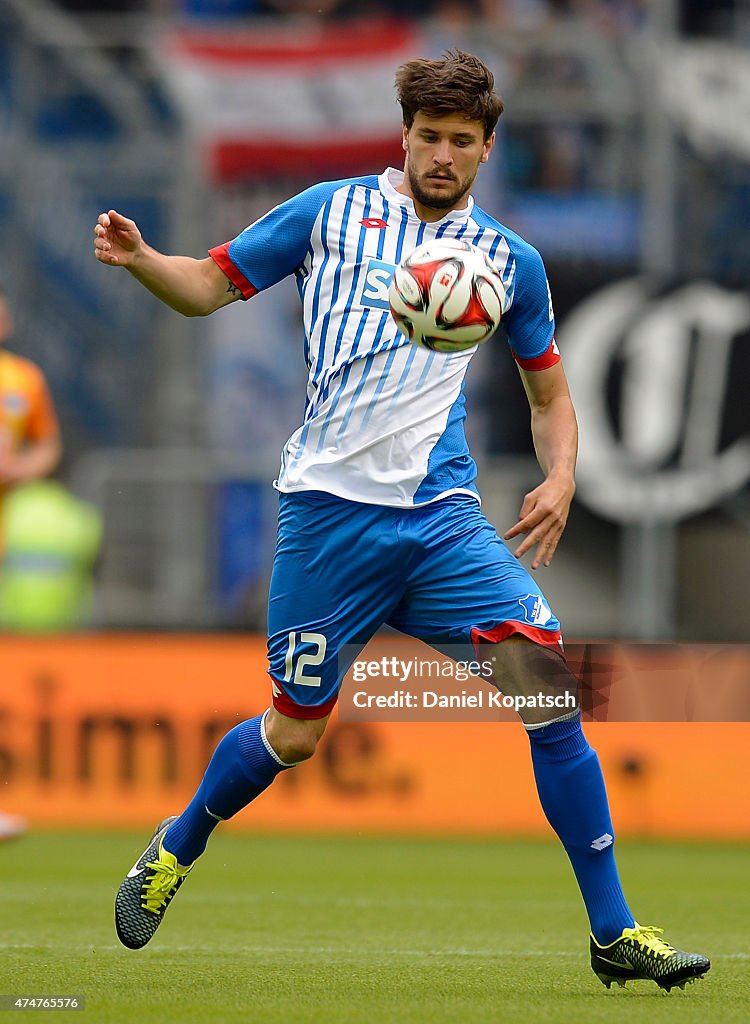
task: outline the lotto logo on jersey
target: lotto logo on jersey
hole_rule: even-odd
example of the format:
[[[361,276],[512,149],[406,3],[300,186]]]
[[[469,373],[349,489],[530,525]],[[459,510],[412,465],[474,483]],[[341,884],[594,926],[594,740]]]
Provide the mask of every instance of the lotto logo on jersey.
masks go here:
[[[359,297],[359,304],[366,307],[370,307],[382,310],[389,310],[388,292],[395,270],[396,265],[375,259],[370,259],[366,267],[361,291]]]

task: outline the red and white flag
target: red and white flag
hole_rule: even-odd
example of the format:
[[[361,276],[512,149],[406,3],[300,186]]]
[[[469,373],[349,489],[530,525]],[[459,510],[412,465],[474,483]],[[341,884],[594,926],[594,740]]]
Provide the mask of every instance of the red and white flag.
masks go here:
[[[397,66],[425,52],[424,38],[416,24],[394,21],[370,21],[327,25],[314,29],[292,25],[261,25],[250,30],[181,28],[171,33],[162,52],[163,66],[189,124],[205,153],[211,178],[228,181],[302,172],[305,177],[323,174],[372,172],[401,159],[401,113],[395,98],[394,77]]]

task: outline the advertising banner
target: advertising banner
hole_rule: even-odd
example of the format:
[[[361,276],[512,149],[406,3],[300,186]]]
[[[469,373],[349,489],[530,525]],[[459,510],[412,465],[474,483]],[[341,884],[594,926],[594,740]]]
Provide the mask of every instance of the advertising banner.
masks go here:
[[[266,709],[270,698],[263,639],[256,637],[211,636],[101,635],[26,640],[4,636],[0,649],[0,808],[26,817],[36,827],[150,827],[163,816],[180,811],[191,796],[214,747],[227,728]],[[228,827],[260,830],[545,835],[550,833],[538,804],[525,732],[510,707],[488,720],[463,719],[460,710],[428,720],[420,714],[384,722],[381,715],[346,716],[343,695],[340,715],[334,717],[314,759],[280,776],[272,788]],[[750,837],[745,781],[750,769],[750,722],[727,719],[743,706],[735,701],[750,675],[750,652],[741,647],[718,649],[708,662],[689,649],[669,649],[648,663],[647,691],[658,692],[660,675],[677,687],[686,665],[704,665],[711,678],[700,720],[685,721],[684,694],[660,710],[658,700],[626,712],[621,699],[616,720],[593,722],[585,728],[603,763],[619,833],[652,836]],[[372,692],[374,674],[361,663],[354,695]],[[381,647],[370,645],[361,656],[382,667]],[[709,691],[716,696],[718,721],[710,721]],[[674,786],[676,772],[684,784]]]

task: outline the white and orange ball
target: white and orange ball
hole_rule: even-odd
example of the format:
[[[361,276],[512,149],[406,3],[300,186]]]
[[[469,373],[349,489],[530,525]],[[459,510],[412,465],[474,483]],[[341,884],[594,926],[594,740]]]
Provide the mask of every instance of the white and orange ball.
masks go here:
[[[438,352],[462,351],[487,340],[500,324],[505,297],[505,290],[500,274],[486,255],[470,243],[454,239],[438,239],[421,245],[406,257],[396,269],[389,290],[389,302],[392,315],[400,331],[416,345]]]

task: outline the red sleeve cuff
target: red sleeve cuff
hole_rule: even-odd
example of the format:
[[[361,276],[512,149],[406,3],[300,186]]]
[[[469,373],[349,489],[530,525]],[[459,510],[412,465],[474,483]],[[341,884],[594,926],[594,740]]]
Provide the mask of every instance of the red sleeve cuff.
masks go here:
[[[522,358],[513,351],[513,356],[520,367],[525,370],[542,370],[550,367],[559,362],[561,358],[559,350],[554,337],[553,336],[546,351],[537,357],[529,358]]]
[[[257,293],[258,289],[245,277],[232,261],[228,253],[229,243],[225,243],[209,250],[209,255],[216,263],[229,280],[241,291],[244,299],[248,299]]]

